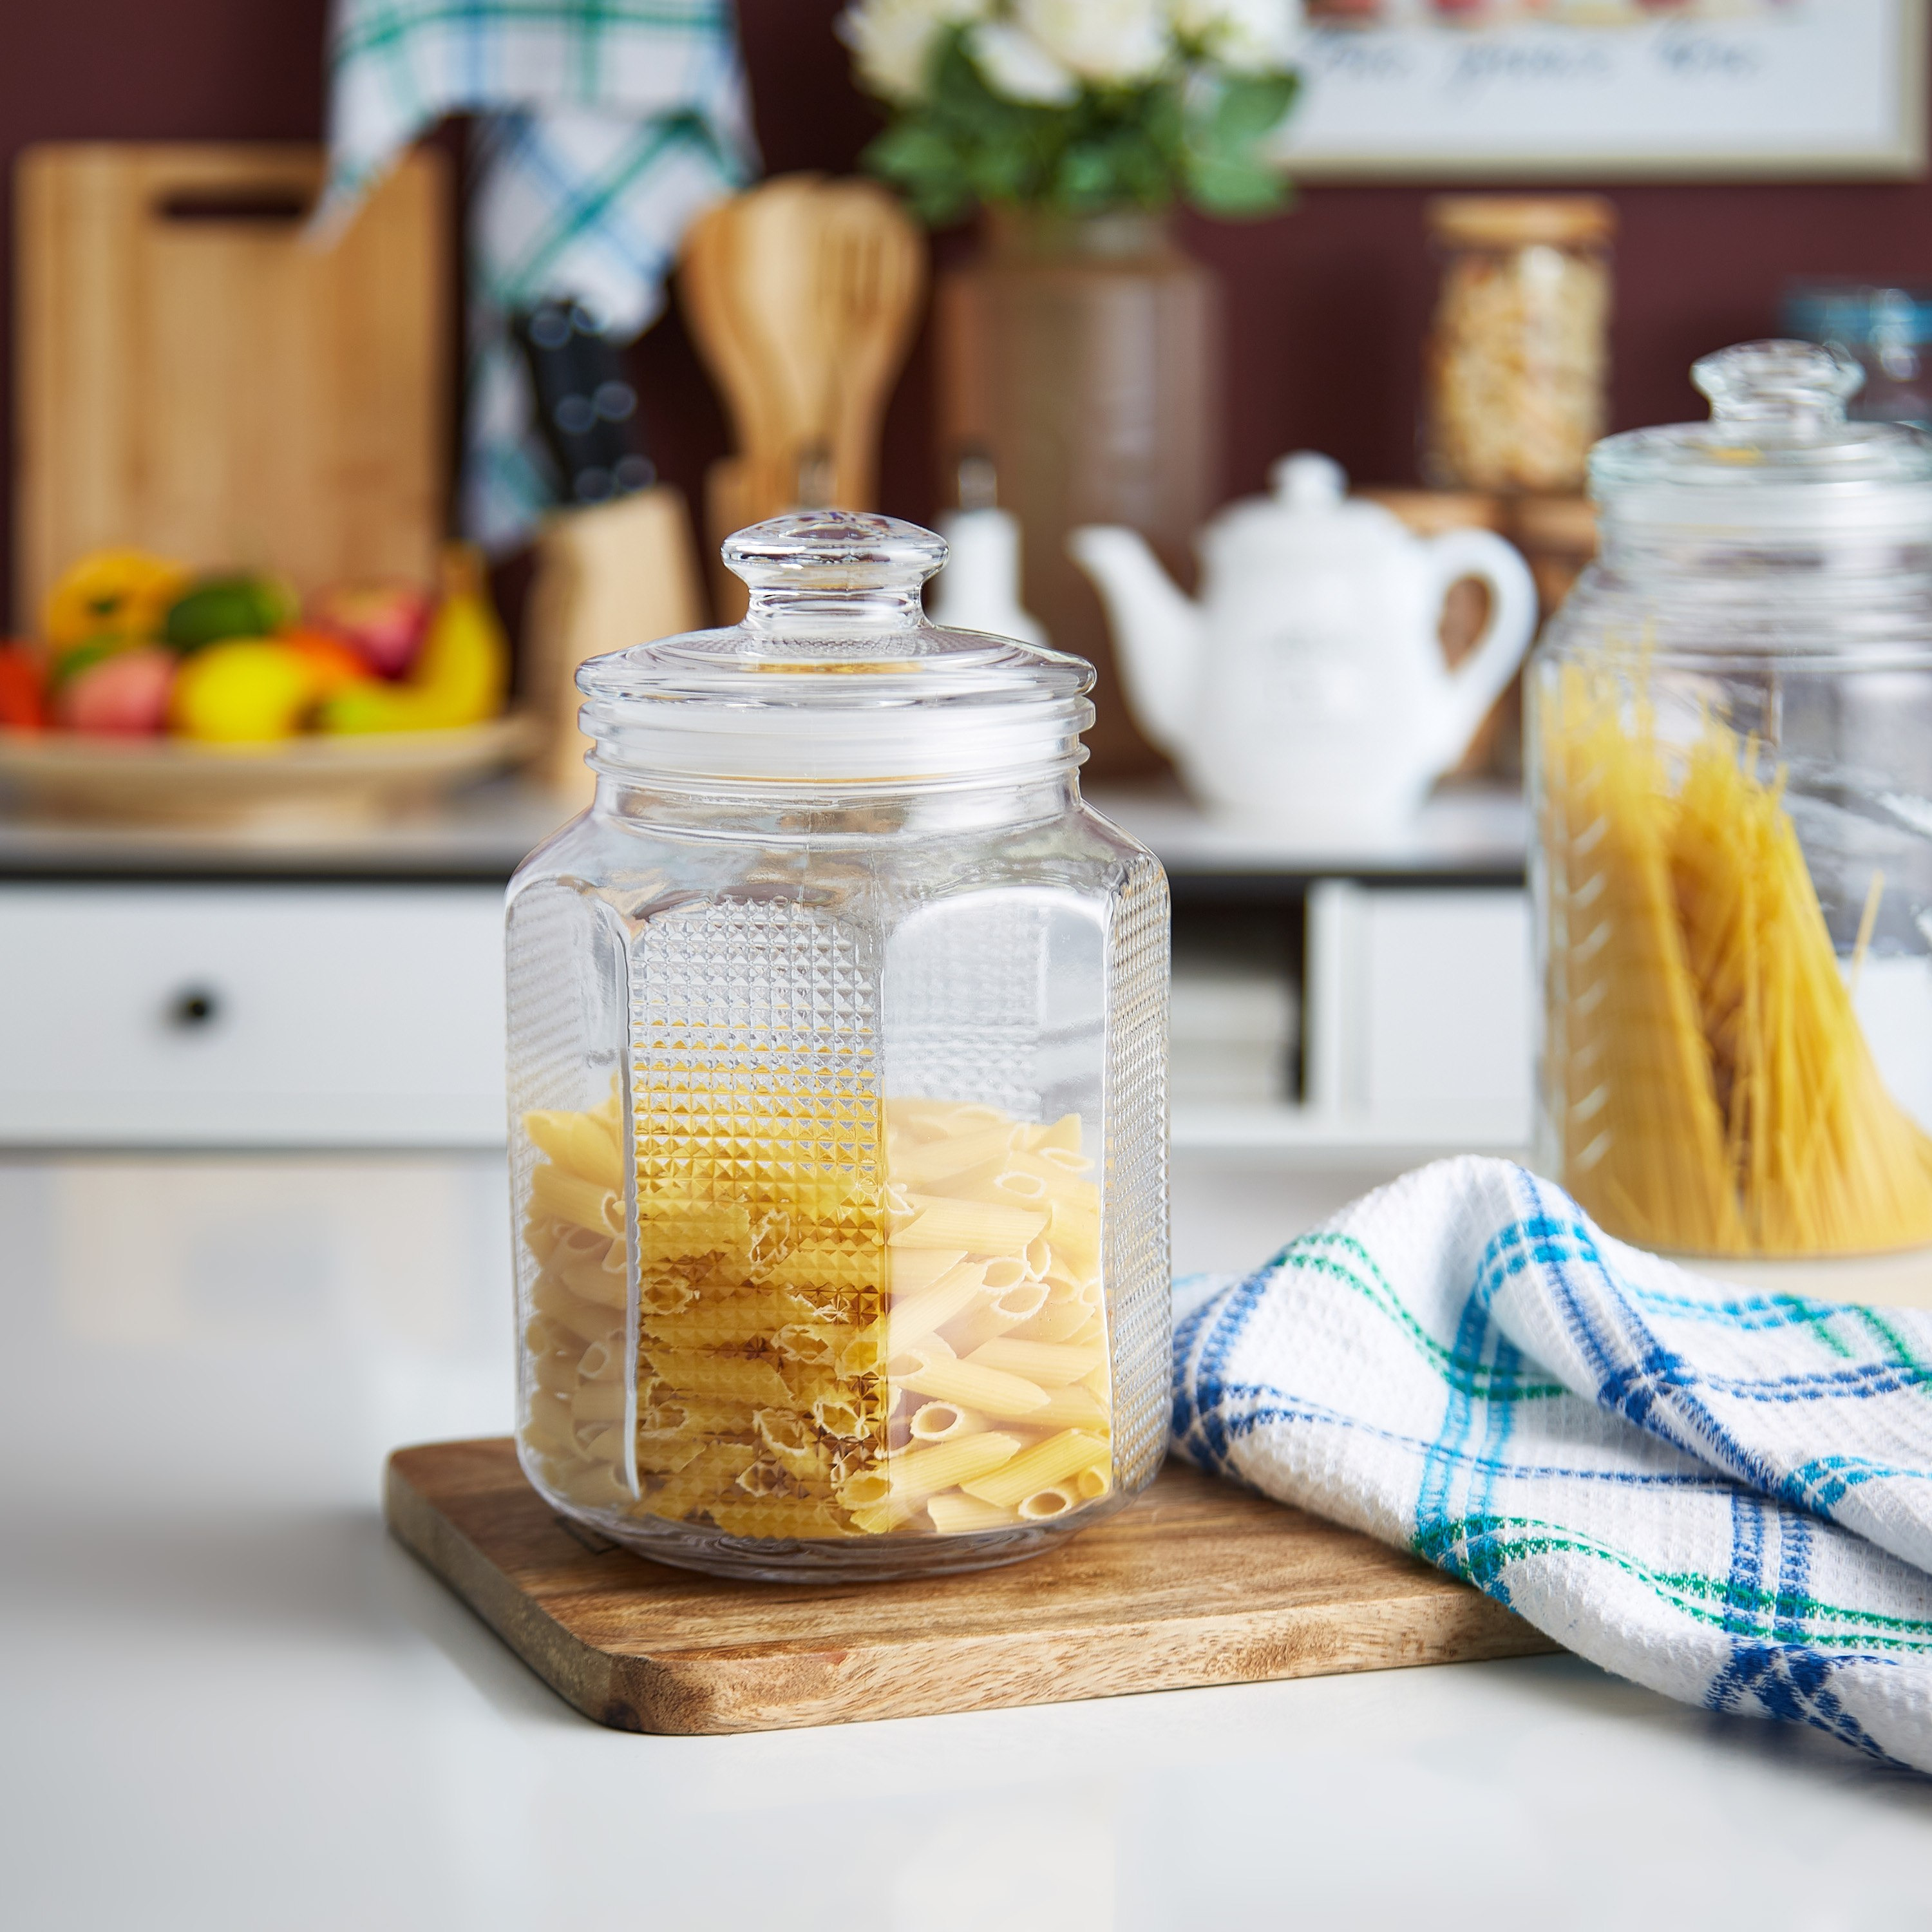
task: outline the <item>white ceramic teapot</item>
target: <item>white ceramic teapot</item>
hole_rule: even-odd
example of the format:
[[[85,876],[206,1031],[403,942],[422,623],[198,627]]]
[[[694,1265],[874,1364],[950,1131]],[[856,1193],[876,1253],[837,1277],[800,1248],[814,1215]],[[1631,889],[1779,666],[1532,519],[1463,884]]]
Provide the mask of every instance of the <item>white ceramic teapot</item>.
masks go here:
[[[1538,599],[1528,566],[1509,543],[1486,530],[1460,530],[1424,541],[1381,506],[1346,497],[1345,473],[1328,458],[1305,452],[1283,458],[1273,470],[1274,495],[1233,504],[1200,532],[1201,596],[1191,601],[1173,584],[1139,535],[1120,526],[1085,526],[1069,538],[1070,551],[1096,581],[1108,608],[1129,697],[1143,730],[1175,758],[1190,790],[1212,809],[1268,823],[1298,843],[1383,842],[1399,836],[1434,780],[1456,761],[1521,661],[1534,628]],[[1491,608],[1480,638],[1454,671],[1445,664],[1438,634],[1444,600],[1450,585],[1467,578],[1487,585]]]

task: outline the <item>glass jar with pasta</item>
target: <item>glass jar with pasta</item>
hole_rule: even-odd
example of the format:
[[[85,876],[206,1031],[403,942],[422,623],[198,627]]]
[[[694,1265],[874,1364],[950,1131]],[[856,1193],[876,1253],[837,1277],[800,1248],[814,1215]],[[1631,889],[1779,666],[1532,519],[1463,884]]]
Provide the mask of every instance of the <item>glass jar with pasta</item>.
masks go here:
[[[1932,443],[1914,429],[1844,420],[1860,371],[1838,352],[1799,342],[1744,344],[1699,362],[1693,376],[1713,404],[1712,420],[1611,437],[1592,458],[1602,548],[1546,633],[1528,680],[1544,1022],[1540,1058],[1544,1160],[1610,1232],[1650,1247],[1753,1260],[1932,1249]]]
[[[1589,448],[1605,428],[1610,292],[1610,243],[1615,229],[1615,209],[1601,197],[1460,195],[1436,197],[1430,206],[1430,227],[1444,268],[1427,352],[1422,468],[1432,487],[1502,493],[1570,494],[1582,488]]]
[[[1076,658],[926,622],[920,586],[946,554],[932,532],[886,518],[828,512],[785,517],[738,533],[724,554],[751,593],[745,621],[593,659],[579,674],[598,786],[594,806],[527,860],[512,884],[508,927],[512,1156],[521,1351],[519,1448],[527,1476],[554,1508],[661,1562],[755,1578],[884,1577],[1013,1561],[1096,1521],[1152,1480],[1165,1443],[1168,1336],[1164,1070],[1167,957],[1166,886],[1152,856],[1084,807],[1076,782],[1091,670]]]

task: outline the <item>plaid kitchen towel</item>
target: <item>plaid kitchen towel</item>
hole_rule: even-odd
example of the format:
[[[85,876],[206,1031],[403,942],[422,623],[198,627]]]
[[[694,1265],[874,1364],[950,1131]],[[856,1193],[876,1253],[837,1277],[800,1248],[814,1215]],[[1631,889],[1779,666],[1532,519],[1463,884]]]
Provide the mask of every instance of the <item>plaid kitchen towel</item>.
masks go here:
[[[730,0],[337,0],[330,40],[329,181],[316,221],[324,237],[347,221],[363,194],[412,139],[446,113],[472,111],[483,116],[470,220],[470,350],[461,506],[466,533],[496,548],[519,540],[554,497],[549,464],[531,431],[528,381],[505,326],[508,315],[544,299],[577,299],[618,338],[634,337],[662,308],[664,278],[685,227],[698,212],[751,177],[757,166]]]
[[[1932,1769],[1932,1316],[1731,1289],[1605,1236],[1564,1193],[1508,1162],[1469,1157],[1433,1164],[1364,1198],[1244,1279],[1196,1277],[1178,1284],[1174,1437],[1187,1460],[1414,1552],[1494,1596],[1564,1646],[1612,1671],[1709,1710],[1805,1721],[1885,1761]]]

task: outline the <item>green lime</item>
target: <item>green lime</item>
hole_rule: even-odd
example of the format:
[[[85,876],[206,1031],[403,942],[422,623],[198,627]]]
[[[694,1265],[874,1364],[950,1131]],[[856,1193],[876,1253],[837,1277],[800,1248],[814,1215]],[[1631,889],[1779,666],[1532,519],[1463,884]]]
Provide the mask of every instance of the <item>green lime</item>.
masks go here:
[[[169,609],[164,627],[165,640],[178,651],[192,652],[227,639],[260,638],[271,634],[294,616],[296,601],[286,586],[269,578],[242,575],[201,580]]]

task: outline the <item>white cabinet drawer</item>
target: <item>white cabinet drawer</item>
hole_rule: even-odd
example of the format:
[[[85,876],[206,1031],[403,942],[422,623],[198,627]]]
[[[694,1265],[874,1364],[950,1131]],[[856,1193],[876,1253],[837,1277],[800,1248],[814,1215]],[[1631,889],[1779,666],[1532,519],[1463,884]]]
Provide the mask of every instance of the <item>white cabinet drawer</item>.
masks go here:
[[[1533,985],[1529,898],[1522,890],[1379,888],[1333,880],[1316,886],[1309,898],[1306,1088],[1310,1117],[1329,1124],[1337,1134],[1416,1144],[1526,1146],[1533,1130]]]
[[[13,884],[0,887],[0,1144],[460,1146],[500,1144],[505,1136],[502,892],[495,887]]]

